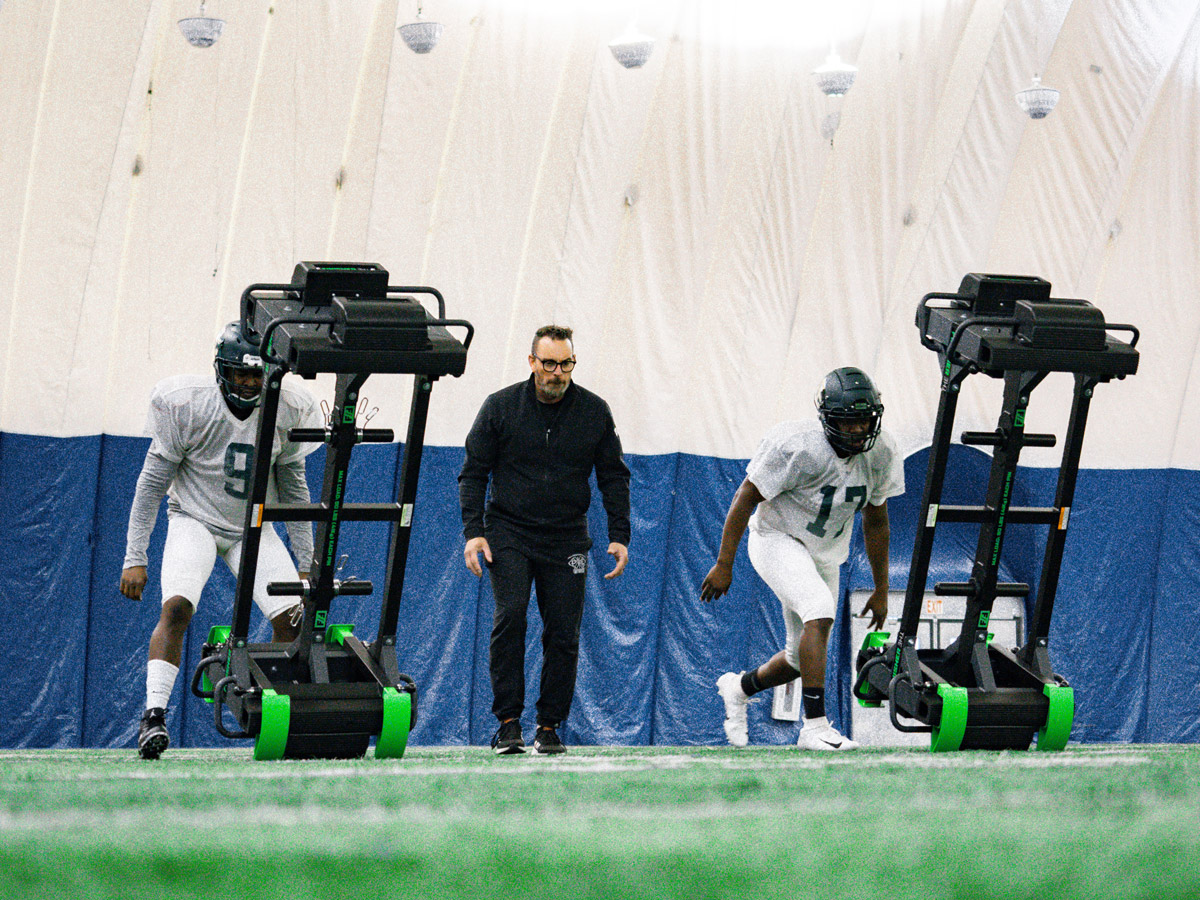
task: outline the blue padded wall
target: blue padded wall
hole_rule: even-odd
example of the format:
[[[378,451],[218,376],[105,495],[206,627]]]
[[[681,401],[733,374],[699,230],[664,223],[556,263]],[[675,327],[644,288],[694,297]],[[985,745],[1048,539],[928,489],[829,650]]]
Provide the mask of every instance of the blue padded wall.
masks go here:
[[[157,567],[166,528],[163,512],[153,535],[147,600],[135,604],[117,592],[129,505],[148,442],[142,438],[99,436],[59,439],[7,433],[0,435],[0,540],[7,551],[0,575],[0,621],[12,649],[0,661],[6,715],[0,721],[0,747],[131,746],[143,701],[146,644],[159,614]],[[592,744],[714,744],[722,742],[721,709],[712,684],[721,672],[762,662],[780,647],[783,631],[779,606],[740,550],[732,593],[709,605],[699,599],[699,585],[715,557],[724,516],[746,461],[677,454],[628,457],[633,476],[633,537],[627,574],[610,582],[604,514],[597,496],[590,518],[594,538],[575,705],[564,731],[569,741]],[[1050,636],[1054,666],[1075,685],[1078,708],[1073,739],[1085,741],[1193,741],[1200,738],[1200,665],[1189,651],[1192,625],[1200,608],[1200,515],[1188,501],[1200,487],[1200,473],[1181,470],[1081,471]],[[421,702],[414,744],[483,744],[494,730],[486,655],[493,607],[490,586],[464,569],[456,484],[462,448],[426,447],[399,625],[400,666],[418,682]],[[192,627],[168,722],[177,746],[223,745],[211,722],[211,707],[187,694],[187,684],[209,626],[229,623],[233,578],[218,562]],[[927,457],[922,451],[906,461],[907,494],[890,502],[892,530],[891,589],[905,588]],[[349,500],[383,500],[394,496],[401,446],[367,444],[354,452]],[[350,558],[344,571],[383,584],[388,547],[385,526],[361,523],[345,527],[340,550]],[[1025,526],[1006,533],[1003,579],[1037,584],[1046,528]],[[939,527],[929,581],[964,579],[976,542],[970,526]],[[980,502],[990,459],[978,450],[954,447],[944,502]],[[849,715],[849,624],[843,603],[830,649],[830,715],[843,722]],[[377,596],[336,600],[333,620],[354,622],[359,635],[374,636],[379,613]],[[1045,506],[1054,498],[1055,470],[1021,469],[1014,503]],[[797,726],[774,723],[765,702],[751,706],[751,737],[756,743],[790,743]],[[531,613],[525,673],[531,718],[541,660],[540,622]],[[859,531],[841,578],[844,593],[871,587]],[[309,465],[310,485],[319,490],[320,450]],[[255,612],[253,638],[265,640],[269,629]]]
[[[81,745],[85,704],[85,684],[91,573],[95,563],[93,545],[101,439],[89,437],[55,441],[7,433],[0,435],[0,542],[6,559],[0,573],[0,629],[9,648],[0,667],[0,679],[6,704],[1,745],[8,747],[71,747]]]

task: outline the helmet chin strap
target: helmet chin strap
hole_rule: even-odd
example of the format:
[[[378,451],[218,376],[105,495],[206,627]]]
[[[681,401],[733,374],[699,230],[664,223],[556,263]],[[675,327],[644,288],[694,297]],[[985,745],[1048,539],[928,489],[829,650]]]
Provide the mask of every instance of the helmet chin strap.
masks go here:
[[[228,366],[218,359],[214,364],[218,385],[227,404],[236,412],[249,412],[256,408],[262,397],[262,387],[251,397],[243,397],[228,371]]]
[[[227,406],[243,420],[257,407],[262,395],[261,377],[265,376],[256,335],[247,332],[240,322],[235,321],[226,325],[217,341],[213,365],[219,387]],[[253,372],[259,374],[259,389],[253,396],[244,396],[242,392],[249,384],[238,386],[238,373]]]
[[[226,397],[232,404],[240,408],[247,410],[256,408],[261,398],[261,392],[258,393],[251,397],[245,397],[236,392],[227,392]]]
[[[237,419],[244,421],[252,415],[258,404],[261,395],[251,400],[239,397],[236,393],[229,392],[222,384],[221,391],[223,400],[230,411]]]
[[[871,426],[869,430],[859,433],[848,432],[838,427],[838,417],[825,415],[821,418],[827,440],[840,457],[845,458],[865,452],[872,448],[881,430],[881,416],[870,416]]]

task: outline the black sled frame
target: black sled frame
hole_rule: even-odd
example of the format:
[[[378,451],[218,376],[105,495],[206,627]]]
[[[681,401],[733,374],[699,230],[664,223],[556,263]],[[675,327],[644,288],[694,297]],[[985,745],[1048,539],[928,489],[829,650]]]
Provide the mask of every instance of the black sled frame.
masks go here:
[[[903,612],[894,641],[887,632],[869,633],[858,655],[853,693],[862,705],[877,706],[887,701],[892,724],[903,732],[930,732],[932,751],[967,749],[1028,749],[1036,734],[1038,750],[1061,750],[1067,743],[1074,715],[1074,694],[1067,681],[1052,670],[1048,652],[1049,630],[1090,401],[1097,384],[1136,373],[1138,329],[1130,325],[1106,324],[1102,313],[1087,301],[1050,298],[1051,283],[1036,277],[968,274],[956,294],[929,293],[920,301],[915,319],[924,346],[938,353],[942,374],[941,391]],[[940,503],[960,387],[968,375],[979,372],[1004,380],[1003,404],[995,431],[962,433],[961,443],[993,447],[992,465],[983,506],[953,506]],[[1056,435],[1024,432],[1029,396],[1051,371],[1074,374],[1074,392],[1053,507],[1022,508],[1009,505],[1022,447],[1056,445]],[[981,527],[969,582],[935,584],[935,595],[965,597],[965,613],[960,636],[945,649],[917,649],[916,639],[936,527],[945,522],[975,523]],[[1005,531],[1009,523],[1050,525],[1036,596],[1023,647],[1008,649],[992,643],[987,626],[996,596],[1026,597],[1028,584],[998,583],[997,575]],[[1129,344],[1113,338],[1110,331],[1132,332]],[[931,306],[930,300],[950,301],[948,306]]]
[[[417,690],[413,679],[397,668],[396,634],[431,387],[441,375],[462,375],[474,329],[468,321],[446,318],[444,299],[434,287],[389,287],[387,271],[377,264],[300,262],[290,284],[252,284],[241,297],[242,327],[261,335],[264,382],[244,530],[243,550],[231,626],[212,629],[192,679],[192,692],[213,703],[215,729],[226,738],[255,738],[254,758],[361,758],[374,736],[376,757],[401,757],[417,715]],[[268,504],[266,500],[282,379],[288,371],[310,379],[321,373],[337,374],[330,420],[324,429],[291,429],[289,441],[327,444],[321,501],[307,504]],[[370,373],[413,374],[414,382],[397,499],[387,503],[345,503],[346,482],[352,449],[360,443],[392,441],[393,431],[357,426],[361,390]],[[315,552],[304,581],[268,584],[268,594],[297,596],[304,611],[300,634],[291,645],[248,643],[248,630],[262,529],[279,520],[316,522]],[[371,582],[338,578],[337,554],[340,525],[353,521],[390,522],[391,535],[378,629],[374,640],[364,641],[353,633],[354,625],[329,622],[330,605],[335,596],[372,594]],[[413,294],[436,299],[438,315],[433,318]],[[466,330],[461,342],[447,328],[456,326]],[[237,723],[234,729],[225,724],[225,709]]]

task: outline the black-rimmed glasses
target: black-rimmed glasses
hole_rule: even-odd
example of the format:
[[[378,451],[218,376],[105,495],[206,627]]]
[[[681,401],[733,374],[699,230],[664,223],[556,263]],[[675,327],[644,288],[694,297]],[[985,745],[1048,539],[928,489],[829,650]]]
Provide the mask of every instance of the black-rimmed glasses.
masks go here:
[[[575,358],[569,358],[565,360],[545,359],[533,356],[541,365],[544,371],[548,372],[552,372],[558,369],[565,373],[571,372],[575,366],[576,362]]]

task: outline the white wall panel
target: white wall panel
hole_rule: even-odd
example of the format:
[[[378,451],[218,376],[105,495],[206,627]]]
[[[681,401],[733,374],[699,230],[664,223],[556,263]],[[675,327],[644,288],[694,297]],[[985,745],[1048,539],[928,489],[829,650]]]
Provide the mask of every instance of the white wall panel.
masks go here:
[[[1097,393],[1084,461],[1086,466],[1200,466],[1194,363],[1200,330],[1196,55],[1198,0],[1133,5],[1112,0],[859,0],[838,5],[676,0],[640,3],[638,26],[659,39],[645,68],[622,70],[605,45],[628,24],[633,5],[502,0],[429,0],[424,15],[446,25],[440,45],[429,55],[411,54],[395,30],[416,12],[404,0],[210,1],[207,11],[228,21],[218,44],[202,51],[184,43],[175,20],[196,11],[186,0],[143,0],[106,9],[104,29],[90,27],[82,0],[0,6],[0,255],[9,265],[0,280],[0,430],[44,434],[139,433],[152,383],[178,371],[208,371],[213,337],[249,282],[286,280],[299,259],[359,259],[383,263],[396,283],[431,283],[446,294],[449,315],[471,319],[478,331],[465,377],[438,385],[428,433],[430,443],[459,444],[485,394],[524,375],[527,342],[535,327],[553,320],[577,328],[580,381],[611,401],[628,450],[746,457],[774,420],[807,415],[822,374],[834,366],[857,363],[875,374],[906,453],[928,441],[937,397],[936,358],[918,344],[912,314],[922,293],[954,289],[966,271],[1007,271],[1048,277],[1058,296],[1081,296],[1142,329],[1142,372]],[[827,101],[810,77],[834,40],[859,77],[845,101]],[[1063,95],[1057,111],[1039,123],[1024,118],[1012,98],[1036,70]],[[1030,428],[1062,432],[1070,379],[1053,379],[1033,397]],[[1000,384],[972,378],[960,406],[964,429],[993,426]],[[381,424],[403,429],[409,379],[388,377],[367,390]],[[841,111],[832,144],[820,134],[823,119]],[[1053,464],[1056,453],[1029,453],[1027,462]]]

